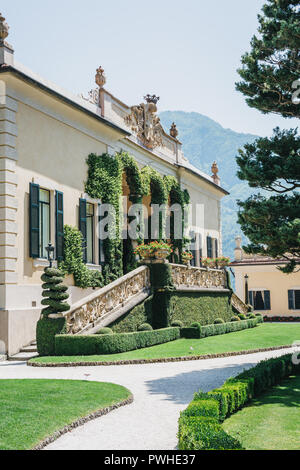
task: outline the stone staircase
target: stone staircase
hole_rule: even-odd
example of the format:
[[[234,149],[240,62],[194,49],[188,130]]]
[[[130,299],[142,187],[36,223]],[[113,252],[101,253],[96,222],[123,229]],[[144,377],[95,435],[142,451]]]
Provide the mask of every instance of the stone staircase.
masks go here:
[[[20,351],[20,352],[12,356],[9,356],[7,360],[9,361],[26,362],[31,359],[38,356],[36,341],[34,341],[30,343],[30,345],[23,347]]]

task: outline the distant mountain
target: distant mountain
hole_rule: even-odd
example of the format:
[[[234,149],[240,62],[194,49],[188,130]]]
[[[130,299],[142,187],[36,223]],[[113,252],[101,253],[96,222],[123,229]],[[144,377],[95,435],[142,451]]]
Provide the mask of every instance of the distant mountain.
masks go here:
[[[167,131],[173,122],[175,122],[179,131],[179,139],[183,144],[183,151],[191,163],[211,176],[211,165],[215,159],[219,167],[219,175],[221,179],[221,185],[230,192],[230,196],[224,197],[222,204],[223,209],[222,213],[223,219],[223,253],[228,256],[233,257],[234,243],[234,239],[236,235],[241,233],[240,228],[236,221],[237,217],[237,199],[244,199],[254,192],[246,183],[240,181],[236,176],[237,166],[235,158],[239,148],[243,147],[247,142],[253,142],[258,136],[250,134],[237,133],[229,129],[226,129],[216,122],[208,117],[195,112],[191,113],[180,111],[167,111],[160,113],[161,123]]]

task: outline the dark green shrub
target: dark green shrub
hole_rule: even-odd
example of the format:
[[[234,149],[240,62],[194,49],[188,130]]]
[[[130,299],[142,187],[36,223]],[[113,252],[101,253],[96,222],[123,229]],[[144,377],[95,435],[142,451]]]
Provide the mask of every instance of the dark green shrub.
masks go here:
[[[201,324],[198,322],[194,322],[189,326],[192,328],[199,328],[200,329],[201,328]]]
[[[247,318],[247,316],[245,314],[239,314],[238,316],[240,320],[246,320]],[[248,316],[248,318],[249,317],[251,316]]]
[[[230,450],[241,449],[241,445],[238,441],[227,434],[222,428],[222,427],[215,418],[199,416],[181,416],[179,420],[179,442],[178,446],[179,450],[222,450],[226,449]]]
[[[176,327],[183,328],[183,322],[182,322],[178,320],[177,321],[173,321],[171,324],[172,327]]]
[[[222,324],[226,322],[222,319],[222,318],[218,318],[214,320],[214,324]]]
[[[193,327],[184,327],[180,329],[180,335],[182,338],[193,339],[200,339],[201,337],[201,329]]]
[[[248,317],[248,318],[252,319],[256,318],[256,315],[252,313],[250,313]]]
[[[240,321],[240,318],[238,316],[234,316],[232,317],[231,318],[231,322],[235,322]]]
[[[55,355],[55,336],[58,334],[66,334],[66,318],[61,318],[53,319],[45,317],[42,317],[37,323],[36,333],[37,347],[38,352],[40,356],[51,356]]]
[[[180,328],[166,328],[166,329],[147,331],[143,331],[131,333],[124,333],[109,335],[74,335],[58,335],[55,339],[55,349],[56,355],[61,356],[91,355],[110,354],[120,353],[132,350],[149,347],[158,344],[160,344],[178,339],[180,336]]]
[[[70,309],[70,305],[64,301],[69,298],[69,294],[67,293],[68,287],[62,284],[63,282],[63,273],[59,270],[55,268],[46,267],[43,274],[40,279],[43,281],[42,288],[43,290],[42,295],[44,298],[41,303],[42,305],[47,307],[42,310],[42,315],[46,317],[50,314],[55,314],[65,312]]]
[[[107,327],[104,327],[100,329],[95,333],[98,335],[100,335],[113,334],[113,333],[112,329]]]
[[[205,399],[195,400],[191,402],[187,408],[187,409],[182,412],[181,411],[181,416],[200,416],[213,417],[219,420],[219,403],[217,400],[209,399]]]
[[[151,325],[147,323],[145,323],[143,324],[138,327],[138,331],[152,331],[153,329]]]

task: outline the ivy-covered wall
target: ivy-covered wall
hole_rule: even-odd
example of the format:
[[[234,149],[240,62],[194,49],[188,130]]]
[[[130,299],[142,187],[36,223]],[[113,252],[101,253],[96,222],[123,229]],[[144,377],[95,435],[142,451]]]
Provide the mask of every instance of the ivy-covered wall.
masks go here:
[[[230,304],[230,294],[224,293],[186,293],[170,292],[170,323],[176,320],[180,320],[184,326],[188,326],[194,322],[199,322],[202,326],[212,324],[216,318],[221,318],[225,321],[230,321],[235,314]],[[153,297],[149,297],[148,299],[112,324],[110,327],[116,332],[131,332],[136,331],[138,327],[144,323],[148,323],[152,324],[152,301]]]
[[[228,322],[234,314],[233,310],[230,304],[230,294],[226,293],[179,293],[177,292],[172,295],[170,305],[170,321],[179,320],[183,322],[184,326],[188,326],[192,323],[197,321],[202,325],[212,324],[216,318],[221,318]]]
[[[152,324],[152,308],[151,304],[152,300],[152,295],[141,304],[132,309],[132,310],[116,321],[109,326],[115,333],[128,332],[132,332],[137,331],[138,327],[143,324],[146,323]]]

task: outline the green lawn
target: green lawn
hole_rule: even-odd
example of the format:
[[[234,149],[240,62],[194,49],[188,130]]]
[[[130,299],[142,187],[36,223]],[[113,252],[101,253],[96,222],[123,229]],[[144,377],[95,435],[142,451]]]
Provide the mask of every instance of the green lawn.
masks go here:
[[[130,396],[130,391],[121,386],[115,384],[84,381],[60,380],[0,380],[0,450],[25,450],[33,448],[40,442],[65,426],[91,413],[124,400]]]
[[[245,449],[250,450],[300,450],[300,376],[296,376],[285,381],[280,385],[275,387],[257,399],[253,400],[251,404],[232,416],[224,422],[223,427],[227,433],[236,438],[240,441]]]
[[[295,341],[300,339],[300,323],[298,324],[261,324],[254,328],[232,333],[200,339],[182,339],[146,348],[118,354],[108,355],[86,356],[43,357],[34,359],[30,362],[48,363],[106,361],[104,362],[126,360],[163,358],[196,355],[203,355],[217,353],[232,352],[286,345],[290,345]]]

